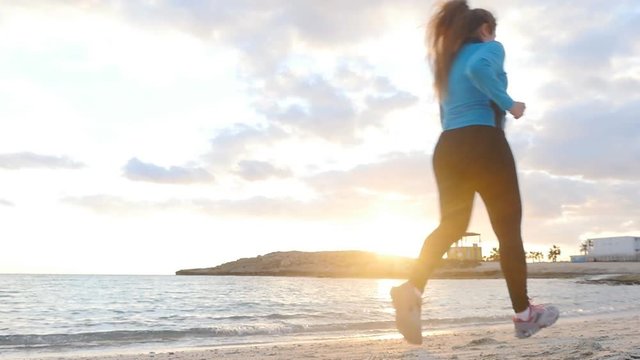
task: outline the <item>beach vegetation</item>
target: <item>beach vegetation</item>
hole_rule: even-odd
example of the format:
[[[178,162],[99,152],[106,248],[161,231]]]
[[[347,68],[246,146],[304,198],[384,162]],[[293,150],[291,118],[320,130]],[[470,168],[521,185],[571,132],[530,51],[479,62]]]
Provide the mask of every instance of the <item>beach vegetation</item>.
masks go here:
[[[580,253],[584,255],[586,255],[590,252],[593,247],[593,240],[591,239],[586,239],[588,240],[584,240],[580,245]]]
[[[542,252],[536,251],[529,251],[526,256],[531,262],[536,262],[534,261],[540,262],[544,259],[544,255]]]
[[[556,262],[559,255],[561,255],[561,250],[557,245],[553,245],[549,250],[548,255],[548,259],[552,261],[552,262]]]
[[[490,255],[489,255],[484,258],[486,260],[484,261],[493,262],[500,261],[500,252],[498,248],[495,247],[491,249]]]

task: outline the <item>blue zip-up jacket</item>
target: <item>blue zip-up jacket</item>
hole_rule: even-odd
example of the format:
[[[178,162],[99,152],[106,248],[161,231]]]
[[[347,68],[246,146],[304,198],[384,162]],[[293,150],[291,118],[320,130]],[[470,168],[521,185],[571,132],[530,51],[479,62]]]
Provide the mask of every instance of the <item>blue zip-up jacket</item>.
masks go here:
[[[514,102],[507,92],[508,81],[503,67],[504,65],[505,52],[502,44],[496,41],[467,43],[462,46],[453,62],[449,75],[447,95],[440,104],[442,128],[448,130],[474,125],[496,126],[495,114],[491,104],[492,100],[501,110],[506,111],[512,107]]]

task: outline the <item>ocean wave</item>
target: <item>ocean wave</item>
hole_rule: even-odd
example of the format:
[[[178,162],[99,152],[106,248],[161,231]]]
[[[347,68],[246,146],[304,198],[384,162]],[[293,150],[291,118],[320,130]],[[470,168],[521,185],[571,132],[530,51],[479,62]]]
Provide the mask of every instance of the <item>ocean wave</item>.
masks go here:
[[[289,324],[283,323],[277,324],[269,323],[257,325],[244,325],[204,328],[196,328],[181,330],[131,330],[77,333],[69,334],[42,334],[8,335],[0,336],[0,349],[38,349],[71,347],[76,348],[85,348],[111,346],[120,346],[132,344],[180,341],[193,341],[207,339],[234,339],[239,342],[244,338],[255,336],[289,335],[340,332],[363,332],[386,331],[396,328],[394,321],[376,321],[316,324]],[[463,319],[427,319],[422,322],[429,327],[443,327],[449,325],[463,325],[477,323],[488,323],[503,320],[491,317],[478,317]],[[285,319],[293,317],[301,317],[302,314],[290,315],[273,314],[267,317],[271,319]]]
[[[250,320],[252,321],[265,319],[268,320],[284,320],[301,319],[305,319],[326,318],[327,314],[308,314],[303,313],[287,314],[271,313],[273,314],[261,315],[233,315],[213,318],[212,320],[218,321],[231,320]]]
[[[223,327],[203,328],[180,330],[131,330],[61,334],[42,334],[8,335],[0,336],[0,348],[31,348],[29,349],[66,347],[83,348],[111,346],[118,346],[134,344],[204,339],[209,338],[234,338],[261,335],[272,335],[289,334],[304,331],[304,326],[296,325],[243,325]]]

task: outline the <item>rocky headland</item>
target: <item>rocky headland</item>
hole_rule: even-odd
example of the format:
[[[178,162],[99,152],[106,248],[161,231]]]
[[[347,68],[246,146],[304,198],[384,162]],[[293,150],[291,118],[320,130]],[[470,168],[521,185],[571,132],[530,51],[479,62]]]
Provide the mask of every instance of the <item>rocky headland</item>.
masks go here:
[[[244,258],[209,268],[177,270],[176,275],[246,276],[287,276],[377,278],[403,279],[408,277],[416,259],[406,257],[381,255],[376,253],[361,251],[332,251],[312,252],[291,251],[287,252],[275,252],[251,258]],[[640,284],[640,262],[600,262],[578,263],[561,262],[551,263],[528,263],[528,277],[533,278],[580,278],[585,282],[616,284]],[[433,278],[444,279],[462,279],[503,278],[499,262],[456,262],[443,260],[443,264],[435,273]]]

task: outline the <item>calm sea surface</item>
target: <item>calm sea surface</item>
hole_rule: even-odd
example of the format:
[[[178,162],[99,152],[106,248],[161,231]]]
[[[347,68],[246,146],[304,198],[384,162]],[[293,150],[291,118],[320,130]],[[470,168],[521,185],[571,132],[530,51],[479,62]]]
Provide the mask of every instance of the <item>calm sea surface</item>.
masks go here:
[[[390,287],[399,284],[399,280],[343,279],[274,277],[114,276],[75,275],[0,275],[0,359],[26,358],[54,354],[88,353],[111,351],[159,350],[192,347],[383,335],[394,332],[393,311],[388,294]],[[512,315],[504,279],[489,280],[434,280],[429,283],[423,306],[424,329],[442,329],[479,324],[507,323]],[[560,307],[563,318],[632,311],[640,311],[640,286],[619,286],[582,284],[573,279],[551,280],[533,279],[529,281],[530,295],[538,302],[552,302]]]

